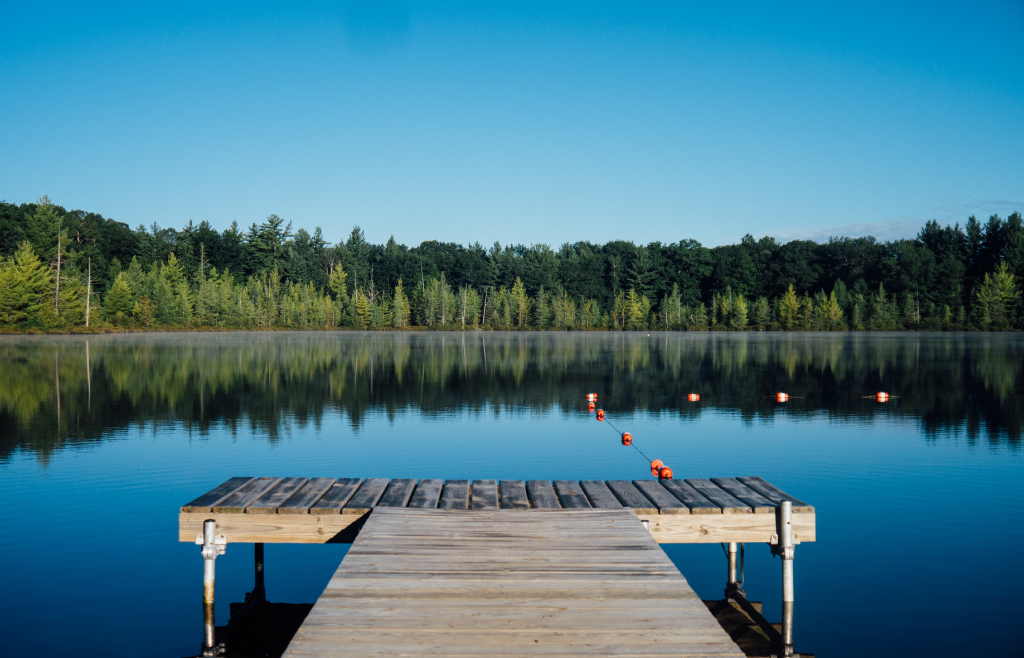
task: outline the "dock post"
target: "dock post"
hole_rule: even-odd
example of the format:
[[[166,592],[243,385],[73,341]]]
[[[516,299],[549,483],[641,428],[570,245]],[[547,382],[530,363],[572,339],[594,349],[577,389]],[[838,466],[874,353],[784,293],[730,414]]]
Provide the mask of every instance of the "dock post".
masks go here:
[[[737,552],[738,542],[729,542],[727,551],[728,565],[728,571],[727,586],[724,593],[727,600],[735,600],[735,595],[745,596],[745,592],[742,589],[742,584],[739,579],[738,574],[738,567]]]
[[[204,562],[203,593],[204,639],[202,650],[202,656],[217,656],[220,652],[220,647],[216,645],[215,634],[214,600],[215,582],[215,561],[217,556],[224,554],[226,547],[226,539],[224,535],[216,535],[216,522],[212,520],[206,520],[203,527],[204,533],[196,536],[196,543],[202,546],[201,553]]]
[[[783,611],[781,632],[783,645],[783,656],[793,656],[793,619],[794,597],[794,538],[792,522],[792,501],[782,501],[781,506],[780,533],[779,540],[780,556],[782,560],[783,599],[782,603]]]
[[[264,543],[254,543],[254,550],[255,584],[252,595],[256,600],[261,602],[266,600],[264,581]]]

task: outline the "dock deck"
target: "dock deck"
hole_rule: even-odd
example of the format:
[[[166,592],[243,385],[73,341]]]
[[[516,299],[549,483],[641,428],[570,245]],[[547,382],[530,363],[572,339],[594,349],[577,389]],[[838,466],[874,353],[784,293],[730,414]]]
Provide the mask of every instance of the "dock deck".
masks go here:
[[[564,509],[555,513],[520,513],[504,509],[453,511],[434,509],[379,508],[371,515],[323,593],[290,644],[285,657],[442,656],[479,657],[502,656],[744,656],[630,509]]]

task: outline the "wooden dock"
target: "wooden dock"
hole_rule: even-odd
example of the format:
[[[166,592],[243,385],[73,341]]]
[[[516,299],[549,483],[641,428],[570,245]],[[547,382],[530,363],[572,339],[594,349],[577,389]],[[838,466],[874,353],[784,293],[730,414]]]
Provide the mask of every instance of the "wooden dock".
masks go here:
[[[426,656],[744,656],[630,509],[569,509],[547,514],[496,509],[455,512],[437,509],[379,508],[372,514],[286,652],[285,657]]]
[[[544,480],[468,480],[355,478],[235,477],[181,507],[179,518],[179,541],[190,542],[203,531],[203,521],[213,519],[228,543],[306,543],[351,542],[359,525],[372,510],[386,508],[465,510],[511,510],[628,509],[648,523],[651,535],[659,543],[771,542],[778,532],[776,511],[784,499],[792,502],[795,542],[815,542],[815,509],[756,476],[747,477],[673,480],[548,481]]]
[[[181,507],[178,539],[202,544],[204,563],[204,656],[220,655],[213,620],[214,562],[230,543],[256,543],[257,592],[262,592],[262,543],[354,543],[289,646],[284,656],[449,656],[465,658],[500,656],[740,656],[744,655],[657,544],[662,543],[728,543],[728,597],[755,615],[783,655],[792,655],[792,565],[794,544],[815,541],[815,509],[756,476],[674,480],[481,480],[235,477]],[[781,635],[747,603],[742,587],[742,556],[737,579],[737,547],[756,542],[769,544],[783,558],[784,616]]]

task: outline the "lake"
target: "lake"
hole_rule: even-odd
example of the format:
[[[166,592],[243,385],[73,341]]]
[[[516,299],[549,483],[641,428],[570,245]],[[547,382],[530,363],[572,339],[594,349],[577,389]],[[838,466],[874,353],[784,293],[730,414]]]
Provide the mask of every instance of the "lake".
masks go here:
[[[717,333],[257,332],[0,337],[0,529],[1,655],[182,656],[197,654],[202,639],[201,562],[198,546],[177,542],[177,507],[233,475],[281,476],[540,479],[638,479],[650,476],[647,461],[587,412],[584,394],[595,391],[614,426],[631,431],[637,448],[672,467],[676,478],[758,475],[817,507],[817,542],[796,546],[796,649],[824,656],[1013,654],[1020,651],[1018,593],[1024,586],[1024,455],[1024,337],[1020,334]],[[313,603],[345,553],[346,545],[266,545],[266,585],[271,601]],[[665,550],[703,599],[721,599],[727,568],[719,545],[665,545]],[[763,600],[768,619],[779,621],[781,589],[779,565],[764,545],[747,545],[746,588],[750,600]],[[232,543],[217,564],[217,621],[252,587],[252,548]],[[890,402],[875,402],[876,391],[890,392]],[[778,390],[791,394],[788,403],[774,402]],[[700,393],[700,403],[686,402],[687,393]]]

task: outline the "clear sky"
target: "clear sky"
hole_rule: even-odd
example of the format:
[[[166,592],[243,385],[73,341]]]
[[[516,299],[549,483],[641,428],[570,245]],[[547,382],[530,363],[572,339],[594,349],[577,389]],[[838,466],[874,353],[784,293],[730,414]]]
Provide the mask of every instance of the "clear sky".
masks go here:
[[[709,246],[735,242],[746,233],[785,238],[872,234],[884,239],[912,235],[927,218],[948,222],[1024,210],[1024,3],[666,3],[305,3],[197,3],[52,4],[0,1],[0,199],[20,204],[46,194],[65,207],[92,210],[128,223],[179,227],[187,221],[248,225],[274,212],[301,227],[323,226],[326,239],[337,242],[359,223],[373,242],[394,238],[411,246],[427,239],[508,244],[696,239]]]

